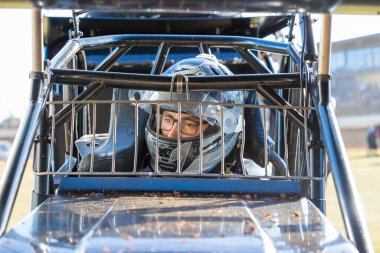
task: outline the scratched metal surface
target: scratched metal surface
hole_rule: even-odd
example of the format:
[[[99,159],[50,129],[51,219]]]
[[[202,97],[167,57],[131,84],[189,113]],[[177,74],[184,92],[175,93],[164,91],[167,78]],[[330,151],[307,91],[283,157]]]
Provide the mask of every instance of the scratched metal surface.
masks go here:
[[[92,194],[81,196],[60,196],[50,198],[17,225],[0,240],[1,252],[170,252],[356,252],[355,248],[343,238],[324,216],[307,199],[271,198],[258,198],[248,195],[233,195],[228,197],[216,196],[203,197],[167,194],[158,196],[149,193],[144,196],[107,196]]]

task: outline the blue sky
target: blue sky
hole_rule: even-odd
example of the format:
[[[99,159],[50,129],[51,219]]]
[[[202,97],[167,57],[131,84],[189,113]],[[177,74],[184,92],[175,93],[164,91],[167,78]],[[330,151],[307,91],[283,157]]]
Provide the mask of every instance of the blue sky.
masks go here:
[[[0,9],[0,33],[1,31],[0,45],[0,121],[12,114],[20,118],[24,117],[28,105],[29,89],[30,85],[28,76],[31,69],[31,11],[27,9]],[[332,40],[335,41],[342,40],[376,33],[380,33],[380,16],[351,16],[333,15]],[[317,21],[315,29],[316,39],[318,42],[319,28],[319,21]]]

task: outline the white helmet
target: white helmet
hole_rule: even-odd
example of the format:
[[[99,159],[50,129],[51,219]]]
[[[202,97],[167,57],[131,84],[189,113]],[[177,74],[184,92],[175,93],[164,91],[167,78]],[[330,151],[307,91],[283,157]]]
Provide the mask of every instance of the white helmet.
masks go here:
[[[225,158],[229,155],[235,146],[242,130],[242,108],[237,106],[233,106],[233,104],[242,104],[244,100],[244,93],[240,91],[204,92],[194,92],[184,93],[174,92],[170,94],[169,92],[146,91],[130,90],[130,99],[140,98],[143,101],[173,101],[173,103],[160,103],[159,108],[160,112],[166,110],[174,112],[178,112],[178,101],[181,101],[181,113],[185,113],[197,116],[200,119],[207,122],[210,126],[203,134],[203,172],[207,172],[214,168],[221,162],[222,144],[222,111],[223,109],[224,150]],[[228,68],[218,62],[213,55],[201,54],[195,58],[185,59],[175,64],[165,71],[162,75],[166,75],[171,76],[180,74],[188,76],[195,76],[232,75]],[[181,138],[181,156],[180,171],[186,173],[198,173],[200,165],[200,136],[186,138]],[[159,130],[158,146],[159,152],[159,159],[158,163],[160,171],[177,172],[177,157],[178,143],[177,138],[164,137]],[[157,139],[156,136],[156,126],[158,125],[156,120],[157,108],[149,104],[142,104],[142,106],[150,115],[146,126],[145,135],[146,141],[151,157],[151,167],[155,166]],[[231,104],[231,106],[222,106],[218,103],[224,103]],[[192,103],[185,103],[190,100]]]

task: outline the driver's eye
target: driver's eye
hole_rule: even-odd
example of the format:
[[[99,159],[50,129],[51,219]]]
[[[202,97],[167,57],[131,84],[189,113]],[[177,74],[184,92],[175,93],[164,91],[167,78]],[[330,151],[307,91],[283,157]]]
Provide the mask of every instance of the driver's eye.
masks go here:
[[[163,122],[169,124],[173,122],[173,120],[169,117],[165,117],[164,115],[163,120]]]
[[[190,121],[186,121],[184,122],[186,127],[195,129],[197,126],[195,122]]]

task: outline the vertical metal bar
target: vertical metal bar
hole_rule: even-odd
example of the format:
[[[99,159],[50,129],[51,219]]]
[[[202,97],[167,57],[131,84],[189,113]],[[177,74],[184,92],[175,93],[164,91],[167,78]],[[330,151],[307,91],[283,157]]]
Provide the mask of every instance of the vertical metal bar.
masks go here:
[[[325,148],[324,150],[323,148],[323,178],[325,178],[326,179],[328,175],[329,170],[328,155]]]
[[[32,18],[31,22],[32,26],[32,72],[36,72],[40,73],[41,77],[41,84],[44,84],[43,69],[43,35],[42,33],[43,29],[42,14],[42,10],[38,8],[32,8]],[[34,169],[38,172],[47,172],[49,167],[49,152],[48,129],[48,125],[46,120],[48,116],[47,108],[42,109],[41,120],[39,124],[37,139],[38,140],[35,146],[35,154],[37,158],[34,162]],[[41,203],[47,198],[50,193],[50,181],[49,183],[50,176],[35,176],[34,188],[32,198],[32,206],[33,208]],[[48,93],[45,94],[48,96]]]
[[[47,173],[49,166],[49,150],[50,150],[49,146],[50,142],[48,140],[48,132],[47,119],[48,115],[47,108],[45,108],[37,132],[35,145],[34,156],[34,161],[33,168],[35,172],[40,173]],[[46,175],[36,175],[35,177],[34,188],[32,198],[32,207],[34,208],[40,204],[45,200],[46,200],[50,193],[50,181],[49,183],[50,176]]]
[[[300,15],[300,18],[302,18],[302,22],[304,22],[304,24],[300,26],[301,32],[301,36],[306,39],[305,40],[305,60],[311,64],[316,58],[316,52],[317,54],[313,33],[312,24],[313,22],[309,13],[305,13]]]
[[[69,156],[69,172],[72,172],[72,158],[73,154],[74,138],[74,133],[75,115],[75,108],[74,104],[71,104],[72,108],[71,120],[70,133],[70,139]]]
[[[225,175],[225,151],[224,134],[224,116],[223,111],[224,107],[222,105],[221,108],[221,141],[221,149],[222,147],[221,154],[221,175]]]
[[[134,154],[134,158],[133,173],[136,173],[137,169],[137,165],[138,149],[138,132],[139,130],[138,125],[139,117],[138,108],[139,104],[140,103],[136,102],[135,107],[135,132],[134,136],[135,140]]]
[[[43,44],[42,23],[42,10],[38,8],[33,8],[32,11],[32,71],[36,72],[40,72],[43,71]]]
[[[324,172],[324,163],[323,159],[327,156],[324,156],[324,152],[321,145],[321,132],[315,113],[311,113],[304,109],[304,119],[305,125],[308,123],[308,114],[310,114],[311,129],[310,137],[309,137],[305,127],[304,140],[305,138],[305,150],[307,171],[310,171],[311,176],[317,178],[323,178]],[[305,25],[301,26],[301,30],[304,34],[305,42],[305,59],[308,64],[304,64],[306,70],[305,73],[305,89],[306,95],[304,107],[309,106],[309,72],[310,74],[309,68],[317,58],[316,55],[316,51],[313,34],[310,15],[306,15],[302,17]],[[311,180],[309,183],[309,199],[319,208],[321,212],[325,213],[325,180]],[[309,150],[308,144],[310,140],[311,145]]]
[[[326,14],[321,14],[321,28],[320,41],[319,53],[318,70],[320,75],[329,75],[330,73],[330,68],[331,46],[331,14],[324,13]]]
[[[310,170],[310,164],[309,147],[308,145],[309,141],[307,125],[307,111],[308,110],[304,109],[304,125],[305,123],[304,130],[305,128],[304,132],[305,150],[305,154],[306,170],[308,174],[308,176],[313,176],[313,171]]]
[[[53,104],[51,104],[47,106],[49,112],[48,116],[50,120],[50,117],[52,121],[51,122],[47,121],[48,131],[50,135],[50,152],[49,150],[48,172],[53,172],[55,171],[54,158],[54,145],[53,141],[55,133],[55,127],[52,126],[54,125],[50,125],[50,123],[55,122],[55,105]],[[49,93],[49,101],[54,101],[54,93],[52,89]],[[51,129],[49,128],[50,126],[51,128]]]
[[[276,126],[275,133],[277,138],[276,139],[276,144],[275,149],[277,153],[278,154],[282,157],[284,157],[284,142],[283,137],[284,133],[282,125],[283,125],[283,116],[280,110],[276,110]],[[282,92],[283,91],[279,92],[282,93]]]
[[[284,134],[283,131],[284,130],[282,126],[283,124],[282,120],[283,118],[282,112],[279,110],[275,110],[276,115],[275,136],[275,149],[277,153],[280,157],[284,157],[284,142],[283,138],[282,138]],[[281,63],[280,72],[281,73],[289,73],[293,72],[292,67],[291,60],[289,56],[283,56]],[[278,92],[279,96],[283,98],[287,101],[291,101],[289,91],[280,89]],[[290,24],[289,38],[287,39],[291,40],[293,36],[292,33],[293,26],[291,25]],[[294,22],[294,16],[291,21]],[[293,159],[296,161],[297,163],[297,159]],[[295,128],[294,126],[293,129]]]
[[[96,103],[92,103],[93,113],[92,117],[93,119],[93,127],[92,129],[93,133],[92,142],[91,159],[90,170],[91,174],[93,172],[94,162],[94,157],[96,141],[95,142],[96,130],[96,122],[97,118],[96,115],[97,107]]]
[[[202,54],[204,53],[204,49],[202,44],[204,43],[200,43],[198,49],[199,49],[199,53]]]
[[[160,126],[160,104],[158,103],[156,103],[156,139],[155,156],[155,168],[154,168],[156,173],[160,172],[159,171],[159,148],[158,143],[160,131],[159,132]]]
[[[319,115],[319,119],[324,139],[324,143],[327,149],[332,173],[345,227],[348,238],[355,244],[359,252],[373,252],[373,248],[366,221],[364,210],[358,192],[349,162],[337,121],[336,117],[331,105],[326,107],[320,104],[317,109]]]
[[[54,126],[55,120],[55,105],[53,104],[49,107],[51,108],[52,118],[52,125],[51,134],[50,147],[48,167],[48,172],[55,171],[54,166],[51,165],[54,164],[54,158],[53,160],[54,154],[55,136],[55,124]]]
[[[208,43],[200,43],[199,48],[200,53],[211,54],[210,47],[206,44]]]
[[[303,112],[305,129],[304,127],[305,150],[307,171],[310,171],[310,175],[315,178],[323,178],[324,172],[324,163],[323,159],[325,158],[323,149],[321,143],[322,143],[320,129],[315,113],[309,111],[305,108]],[[317,57],[312,27],[312,22],[310,14],[301,14],[303,25],[300,26],[302,36],[304,39],[304,57],[305,63],[303,64],[305,71],[302,68],[301,77],[304,77],[305,83],[305,97],[303,106],[306,107],[310,105],[309,98],[310,100],[309,89],[310,72],[309,67],[316,61]],[[325,180],[309,180],[309,199],[319,208],[321,212],[325,213]],[[308,133],[306,128],[309,118],[311,123],[310,133]],[[313,144],[308,147],[308,143]]]
[[[311,176],[315,178],[323,178],[324,172],[323,163],[324,153],[322,145],[321,136],[321,131],[318,122],[316,114],[307,110],[307,107],[310,106],[309,81],[310,80],[309,75],[310,72],[307,64],[305,64],[306,72],[305,98],[304,111],[304,131],[305,147],[306,161],[307,171],[310,171]],[[321,212],[326,213],[325,204],[325,180],[311,180],[310,183],[309,197],[312,202],[319,208]],[[307,126],[309,121],[309,117],[311,123],[310,134],[307,130]],[[310,147],[306,144],[311,143]],[[311,33],[311,30],[308,32]]]
[[[203,150],[204,146],[203,139],[203,105],[201,104],[199,105],[200,115],[199,114],[200,122],[200,142],[199,159],[199,174],[202,174],[203,172]]]
[[[22,122],[21,123],[16,135],[9,157],[7,160],[4,171],[1,178],[0,185],[0,236],[2,236],[6,230],[12,210],[26,165],[29,155],[42,113],[45,107],[45,104],[50,90],[49,88],[41,99],[39,99],[39,91],[42,84],[42,79],[33,79],[32,82],[31,97],[28,109]]]
[[[43,32],[42,21],[42,10],[39,8],[33,8],[32,11],[31,21],[32,27],[32,72],[43,72],[43,37],[42,30]],[[47,146],[43,143],[45,142],[44,138],[47,137],[46,126],[46,122],[40,122],[39,128],[37,132],[38,134],[39,140],[35,148],[35,152],[37,160],[34,163],[35,170],[39,172],[46,172],[45,168],[44,159],[50,154],[45,154]],[[46,186],[48,180],[46,176],[35,176],[34,191],[33,198],[36,196],[38,198],[39,193],[44,194]],[[42,115],[42,121],[45,121],[47,111],[44,108]],[[50,167],[50,157],[47,162],[47,166]],[[41,77],[41,85],[43,82],[43,77]]]
[[[55,149],[56,139],[55,134],[56,130],[55,125],[55,107],[53,104],[53,110],[52,121],[54,124],[52,127],[52,141],[51,145],[52,151],[52,171],[54,171],[54,172],[58,170],[56,167],[55,154]]]
[[[112,167],[111,172],[114,173],[115,173],[116,165],[116,157],[115,159],[116,151],[116,144],[117,132],[116,134],[117,128],[117,114],[118,108],[115,108],[113,118],[114,118],[113,125],[113,135],[112,152]],[[119,107],[119,103],[115,103],[115,107]]]
[[[265,176],[268,176],[268,153],[267,136],[266,118],[265,106],[263,109],[263,121],[264,139],[264,160],[265,172]]]
[[[181,173],[181,103],[177,103],[178,109],[178,120],[177,125],[178,123],[177,130],[177,173]]]
[[[356,186],[352,172],[339,128],[334,110],[330,102],[330,78],[326,78],[329,74],[331,39],[331,14],[321,14],[322,19],[321,28],[321,36],[319,70],[319,76],[320,102],[313,96],[314,104],[318,104],[317,108],[318,118],[322,130],[325,146],[327,150],[339,202],[348,238],[355,244],[359,252],[373,252],[373,247],[366,223],[364,211]]]
[[[288,131],[287,130],[287,126],[288,122],[286,118],[287,116],[287,109],[283,109],[283,124],[284,132],[283,130],[284,136],[283,135],[284,142],[284,146],[285,150],[284,156],[287,169],[288,168],[289,168],[289,162],[288,151],[289,153],[288,144],[288,140],[287,135]],[[289,176],[289,170],[287,170],[286,174]]]
[[[84,134],[83,110],[77,110],[76,108],[76,114],[75,123],[76,121],[75,128],[75,137],[76,135],[78,139],[80,137],[78,136],[83,136]],[[77,96],[78,98],[79,91],[84,87],[74,86],[71,88],[72,92],[72,97],[69,99],[74,100]],[[74,69],[78,69],[78,56],[76,55],[73,59],[71,63],[71,68]],[[76,154],[74,155],[77,155],[77,152],[75,152]],[[86,104],[82,104],[83,106]]]
[[[7,161],[4,173],[3,173],[0,184],[0,196],[1,208],[0,212],[1,220],[1,228],[0,233],[2,236],[6,229],[13,206],[26,164],[30,152],[30,148],[32,145],[37,126],[37,120],[35,119],[38,115],[42,107],[31,104],[28,109],[25,119],[22,123],[15,139],[15,143],[12,148],[11,153]]]
[[[304,122],[304,132],[305,146],[306,164],[306,168],[312,177],[313,176],[318,172],[313,169],[321,170],[313,167],[311,164],[312,157],[310,156],[309,147],[308,142],[309,144],[308,127],[307,129],[308,121],[308,114],[307,107],[309,104],[309,95],[308,91],[309,87],[309,81],[308,83],[309,78],[308,73],[309,70],[307,65],[305,65],[305,74],[306,72],[305,79],[305,84],[306,82],[305,88],[305,92],[301,94],[306,97],[302,100],[304,101],[303,107],[304,106],[303,112]],[[311,129],[313,132],[314,137],[318,136],[320,131],[318,127],[312,127]],[[317,162],[319,163],[318,159]]]
[[[243,175],[247,175],[248,174],[245,166],[244,159],[244,155],[245,139],[246,139],[245,132],[245,116],[244,118],[245,113],[245,109],[246,108],[242,107],[242,114],[240,115],[243,115],[242,120],[242,140],[240,152],[240,157],[243,169]]]

